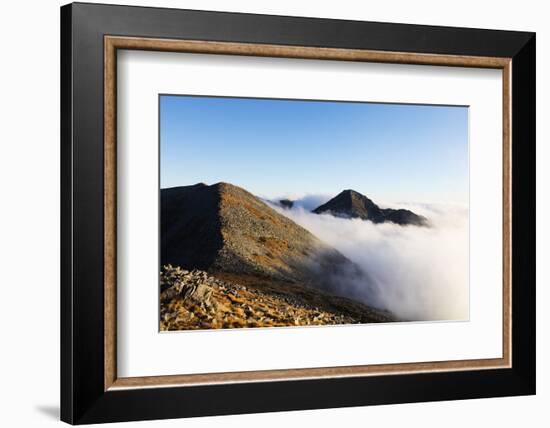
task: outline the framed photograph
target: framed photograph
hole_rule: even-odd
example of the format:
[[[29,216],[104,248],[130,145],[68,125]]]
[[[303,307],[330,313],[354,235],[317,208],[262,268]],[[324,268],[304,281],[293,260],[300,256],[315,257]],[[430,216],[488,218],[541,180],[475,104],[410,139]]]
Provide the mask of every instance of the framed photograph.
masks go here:
[[[535,37],[534,33],[75,3],[61,8],[61,191],[62,197],[61,368],[61,420],[75,424],[535,394]]]

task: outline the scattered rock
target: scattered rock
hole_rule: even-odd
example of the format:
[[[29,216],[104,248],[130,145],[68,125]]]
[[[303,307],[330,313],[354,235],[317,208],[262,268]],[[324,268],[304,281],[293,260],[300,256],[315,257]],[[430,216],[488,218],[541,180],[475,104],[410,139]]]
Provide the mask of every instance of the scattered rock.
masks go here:
[[[177,297],[184,299],[192,300],[206,307],[211,307],[212,286],[217,284],[216,279],[209,276],[206,272],[198,270],[189,271],[170,265],[166,265],[162,271],[160,280],[161,286],[161,303],[166,303]]]
[[[218,277],[203,271],[195,270],[184,272],[182,268],[166,265],[161,272],[161,283],[165,290],[161,292],[161,312],[160,316],[161,330],[176,330],[222,328],[286,326],[328,325],[396,321],[389,312],[377,310],[345,298],[324,294],[313,288],[306,288],[300,284],[277,282],[260,278],[223,274]]]

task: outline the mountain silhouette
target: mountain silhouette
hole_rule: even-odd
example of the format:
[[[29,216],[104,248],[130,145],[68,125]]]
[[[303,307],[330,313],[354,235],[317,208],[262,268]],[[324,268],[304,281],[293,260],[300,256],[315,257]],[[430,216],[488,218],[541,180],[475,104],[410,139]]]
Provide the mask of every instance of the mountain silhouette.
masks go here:
[[[424,217],[406,209],[401,209],[381,208],[370,199],[364,195],[356,191],[350,189],[343,191],[329,201],[313,210],[312,212],[318,214],[330,214],[337,217],[350,218],[358,218],[378,223],[390,222],[401,225],[405,225],[428,226],[428,220]]]

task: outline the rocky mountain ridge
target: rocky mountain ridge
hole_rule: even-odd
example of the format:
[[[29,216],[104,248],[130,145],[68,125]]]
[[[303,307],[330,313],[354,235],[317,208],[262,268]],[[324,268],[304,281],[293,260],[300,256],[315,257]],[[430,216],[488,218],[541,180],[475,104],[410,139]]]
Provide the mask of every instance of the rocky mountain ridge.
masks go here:
[[[280,214],[257,197],[239,187],[226,183],[219,183],[209,186],[201,184],[161,190],[161,265],[173,264],[185,268],[263,276],[291,282],[308,282],[315,278],[322,278],[339,269],[353,269],[351,262],[340,253],[288,218]]]
[[[407,209],[401,209],[381,208],[370,199],[364,195],[354,190],[349,189],[343,191],[327,202],[314,209],[312,212],[318,214],[330,214],[337,217],[350,218],[358,218],[371,221],[374,223],[380,223],[389,222],[404,226],[404,225],[427,226],[429,225],[428,219]]]

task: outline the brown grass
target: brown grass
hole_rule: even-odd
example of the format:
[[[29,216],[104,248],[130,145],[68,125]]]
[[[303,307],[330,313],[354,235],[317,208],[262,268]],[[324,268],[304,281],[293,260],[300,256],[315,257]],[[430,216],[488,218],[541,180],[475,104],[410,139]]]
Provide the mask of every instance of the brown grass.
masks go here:
[[[229,287],[215,287],[211,298],[213,305],[209,307],[178,297],[161,307],[161,330],[215,329],[226,328],[294,326],[348,324],[363,322],[377,322],[376,314],[359,313],[352,306],[347,307],[340,302],[340,306],[330,304],[332,300],[338,302],[339,298],[324,295],[298,284],[279,282],[256,276],[225,273],[216,273],[215,277],[225,282]]]

